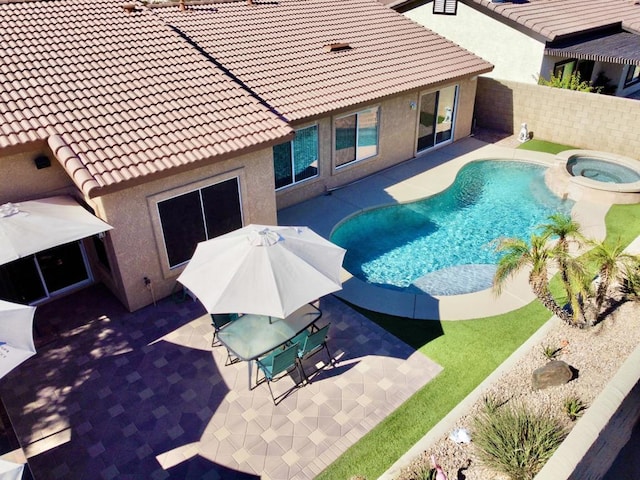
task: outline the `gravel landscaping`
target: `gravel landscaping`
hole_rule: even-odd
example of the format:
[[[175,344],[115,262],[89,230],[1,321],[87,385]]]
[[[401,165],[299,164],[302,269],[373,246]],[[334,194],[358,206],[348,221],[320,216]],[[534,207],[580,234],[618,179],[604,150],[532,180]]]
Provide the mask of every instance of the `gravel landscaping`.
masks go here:
[[[512,405],[523,405],[535,412],[557,418],[568,431],[576,424],[570,420],[562,406],[568,397],[577,397],[588,407],[630,354],[640,343],[640,302],[627,302],[621,305],[602,322],[594,327],[583,330],[571,327],[554,317],[542,341],[527,352],[506,372],[483,393],[482,398],[473,405],[466,414],[459,418],[454,427],[400,473],[396,480],[422,480],[421,473],[431,466],[430,458],[433,454],[446,473],[449,480],[463,478],[467,480],[504,480],[508,477],[483,467],[474,451],[472,421],[484,407],[484,398],[494,398]],[[545,346],[555,350],[563,347],[554,359],[564,361],[578,372],[577,377],[565,384],[535,391],[531,387],[533,371],[549,362],[543,353]],[[470,433],[471,443],[455,443],[448,435],[457,428],[464,428]]]

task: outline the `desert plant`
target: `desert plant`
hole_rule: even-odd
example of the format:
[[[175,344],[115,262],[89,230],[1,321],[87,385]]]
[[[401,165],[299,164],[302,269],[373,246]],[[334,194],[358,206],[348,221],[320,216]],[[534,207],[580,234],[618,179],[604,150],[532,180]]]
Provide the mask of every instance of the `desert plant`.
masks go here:
[[[495,395],[490,394],[483,396],[483,409],[486,414],[491,414],[496,412],[500,406],[502,406],[505,402],[500,401]]]
[[[549,360],[552,360],[557,357],[560,353],[562,349],[561,347],[557,348],[549,345],[546,345],[542,346],[542,353],[545,358]]]
[[[416,480],[436,480],[437,471],[433,468],[425,466],[418,474]]]
[[[553,418],[534,414],[521,405],[515,407],[500,409],[490,414],[486,413],[477,416],[474,421],[474,444],[480,459],[487,466],[508,475],[515,480],[531,480],[537,474],[564,439],[566,434],[559,422]]]
[[[592,92],[599,93],[600,90],[593,87],[589,81],[582,81],[579,72],[575,72],[568,76],[560,75],[556,76],[552,74],[548,80],[542,77],[538,77],[538,84],[551,87],[566,89],[584,92]]]
[[[577,397],[569,397],[564,400],[563,409],[572,422],[581,416],[586,408],[586,405]]]

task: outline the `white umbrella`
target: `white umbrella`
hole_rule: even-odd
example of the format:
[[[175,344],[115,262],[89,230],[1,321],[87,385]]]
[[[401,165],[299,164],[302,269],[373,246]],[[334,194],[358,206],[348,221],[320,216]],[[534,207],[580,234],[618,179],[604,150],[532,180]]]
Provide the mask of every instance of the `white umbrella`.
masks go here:
[[[306,227],[289,227],[250,225],[199,244],[190,262],[177,280],[197,296],[209,313],[252,313],[284,318],[305,304],[327,294],[341,289],[340,273],[345,250],[328,241]]]
[[[20,480],[23,478],[24,464],[18,464],[0,459],[0,480]]]
[[[90,213],[69,196],[57,196],[42,199],[26,201],[15,204],[11,203],[0,205],[0,265],[4,264],[40,251],[87,237],[113,228]]]
[[[33,337],[33,319],[35,311],[35,307],[0,300],[0,379],[13,369],[36,353]]]

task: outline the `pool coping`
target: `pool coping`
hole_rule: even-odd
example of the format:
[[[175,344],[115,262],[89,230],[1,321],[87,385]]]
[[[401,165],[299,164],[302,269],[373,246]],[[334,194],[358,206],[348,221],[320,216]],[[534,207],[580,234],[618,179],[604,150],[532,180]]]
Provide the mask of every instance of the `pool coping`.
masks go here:
[[[556,162],[555,155],[511,148],[486,143],[472,137],[468,137],[424,156],[417,157],[319,197],[314,198],[278,212],[279,225],[306,225],[328,239],[335,226],[351,215],[379,206],[407,203],[434,195],[448,188],[453,182],[459,170],[469,162],[486,159],[501,160],[519,160],[537,163],[550,167]],[[343,268],[342,273],[343,288],[333,295],[358,306],[385,314],[424,320],[461,320],[491,316],[512,311],[528,304],[535,298],[528,284],[528,272],[523,271],[506,282],[500,295],[496,295],[491,289],[461,295],[435,296],[394,291],[369,284],[355,277]],[[581,199],[575,203],[571,215],[581,223],[585,235],[595,239],[602,239],[605,233],[604,216],[611,205],[591,202]]]

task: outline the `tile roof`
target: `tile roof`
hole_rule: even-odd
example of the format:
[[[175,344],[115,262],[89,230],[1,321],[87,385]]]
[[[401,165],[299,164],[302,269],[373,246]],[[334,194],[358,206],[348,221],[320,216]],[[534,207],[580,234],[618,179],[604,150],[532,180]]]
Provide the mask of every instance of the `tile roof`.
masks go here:
[[[490,0],[470,0],[464,3],[474,3],[498,14],[542,36],[548,41],[554,41],[566,36],[601,28],[618,25],[627,30],[640,34],[640,3],[636,0],[529,0],[525,2],[515,2],[494,3]]]
[[[187,46],[184,41],[148,10],[140,7],[131,14],[126,13],[121,2],[108,0],[66,0],[16,3],[0,3],[0,35],[3,55],[0,59],[0,148],[36,141],[46,141],[81,190],[92,197],[100,189],[190,163],[281,140],[293,131],[286,123],[197,51]]]
[[[569,42],[546,48],[544,54],[563,57],[623,64],[627,64],[631,63],[640,66],[640,35],[636,35],[628,32],[621,32],[614,34],[582,42]]]
[[[119,0],[66,0],[14,1],[0,0],[0,36],[3,40],[3,54],[0,63],[0,148],[45,140],[79,188],[90,197],[124,186],[129,181],[206,159],[229,155],[288,139],[293,133],[287,121],[299,120],[391,95],[492,70],[489,63],[372,0],[255,0],[252,5],[245,2],[211,3],[197,2],[182,13],[177,6],[151,7],[131,3],[130,13]],[[352,49],[328,52],[324,45],[347,42]]]
[[[449,41],[372,0],[254,0],[252,5],[242,2],[229,2],[200,6],[189,6],[186,12],[180,12],[175,8],[152,8],[156,13],[226,68],[238,79],[290,121],[295,121],[414,89],[423,88],[445,81],[488,72],[493,68],[489,63]],[[336,43],[347,43],[351,48],[331,52],[323,47]]]

